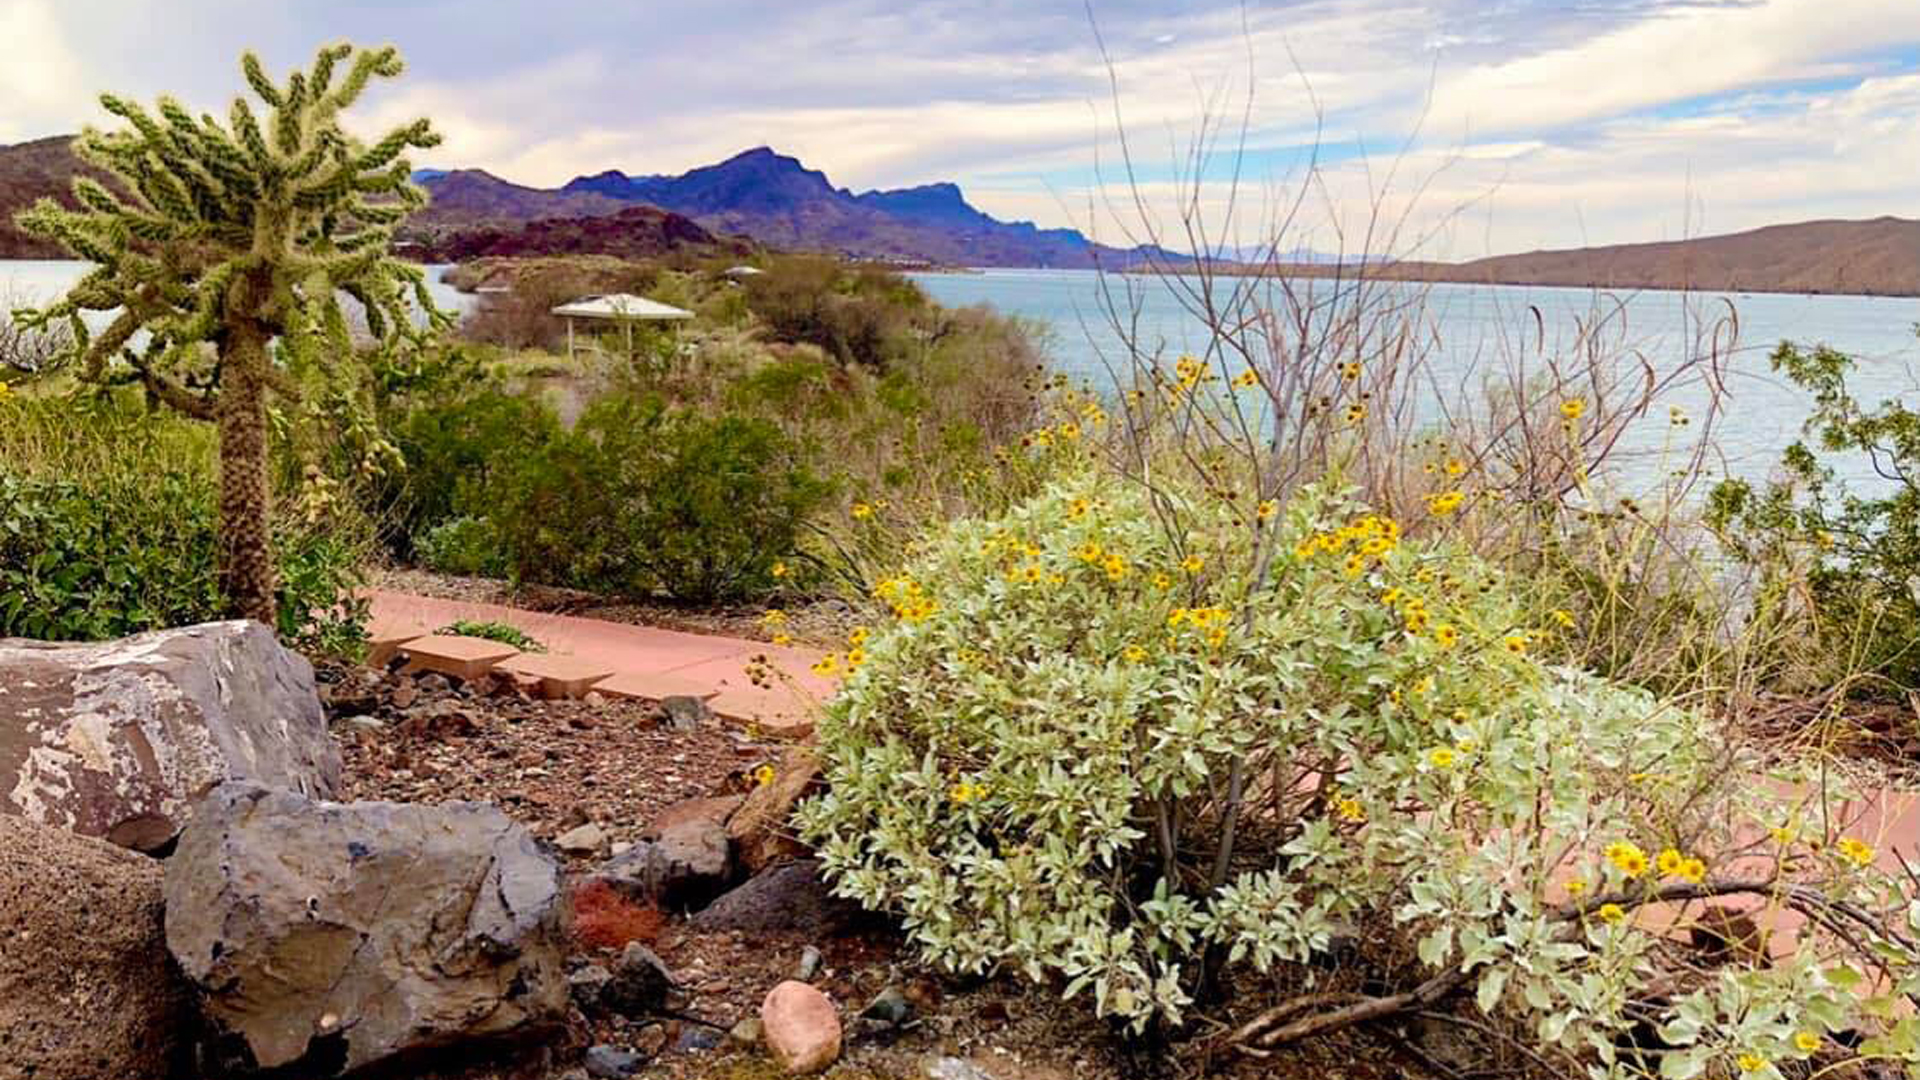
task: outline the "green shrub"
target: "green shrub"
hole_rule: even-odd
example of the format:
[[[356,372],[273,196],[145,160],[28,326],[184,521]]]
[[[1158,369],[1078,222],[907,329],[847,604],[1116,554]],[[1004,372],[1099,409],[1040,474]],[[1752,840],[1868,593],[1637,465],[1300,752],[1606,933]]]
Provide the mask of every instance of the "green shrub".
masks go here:
[[[441,628],[435,633],[459,635],[481,638],[507,644],[526,652],[546,652],[546,647],[540,641],[519,628],[504,622],[461,619]]]
[[[1813,653],[1826,659],[1808,680],[1826,687],[1863,672],[1896,696],[1920,685],[1920,602],[1912,585],[1920,573],[1920,416],[1895,399],[1868,410],[1852,396],[1845,382],[1855,360],[1824,346],[1808,351],[1785,343],[1771,356],[1772,367],[1813,396],[1814,410],[1802,429],[1811,440],[1797,441],[1784,452],[1778,480],[1759,487],[1739,478],[1722,481],[1710,494],[1708,518],[1730,553],[1761,572],[1763,608],[1802,595],[1817,641]],[[1881,480],[1868,491],[1851,487],[1837,477],[1832,461],[1844,456],[1871,469]]]
[[[924,294],[907,278],[878,267],[850,267],[825,257],[791,257],[773,262],[766,273],[750,279],[745,288],[749,309],[778,341],[814,344],[844,363],[884,370],[911,349],[925,318],[935,310]]]
[[[491,519],[483,517],[459,516],[435,525],[415,541],[416,552],[424,566],[439,572],[458,575],[500,577],[510,573],[511,563]]]
[[[210,475],[180,471],[130,472],[114,478],[91,477],[85,482],[42,476],[22,476],[0,471],[0,635],[56,640],[96,640],[225,617],[214,568],[218,493]],[[291,644],[327,653],[352,653],[363,639],[364,602],[354,596],[365,546],[341,536],[284,522],[272,547],[278,569],[276,630]]]
[[[1905,913],[1896,882],[1813,837],[1780,839],[1752,865],[1706,861],[1787,817],[1780,796],[1751,783],[1699,715],[1534,659],[1548,629],[1526,626],[1500,574],[1450,545],[1400,540],[1397,526],[1310,490],[1255,515],[1183,488],[1171,474],[1154,487],[1090,480],[1057,486],[999,519],[955,522],[906,573],[879,586],[893,622],[821,669],[851,671],[817,732],[830,788],[796,815],[840,893],[896,914],[930,961],[965,973],[1010,969],[1091,997],[1099,1013],[1139,1026],[1182,1018],[1200,995],[1207,958],[1246,964],[1312,991],[1310,961],[1340,936],[1399,926],[1419,959],[1420,992],[1376,1000],[1380,1016],[1470,988],[1481,1010],[1524,1024],[1543,1051],[1610,1077],[1633,1072],[1616,1054],[1655,982],[1661,925],[1632,921],[1634,908],[1659,900],[1748,892],[1780,898],[1782,866],[1825,875],[1820,894]],[[1744,1054],[1806,1059],[1795,1033],[1872,1027],[1911,1054],[1912,1020],[1872,1022],[1819,964],[1831,942],[1805,939],[1794,962],[1671,986],[1664,1036],[1683,1077]],[[1255,1020],[1239,1034],[1248,1046],[1284,1027]],[[1293,1020],[1327,1004],[1312,995],[1278,1012]],[[1900,963],[1920,959],[1904,937]]]

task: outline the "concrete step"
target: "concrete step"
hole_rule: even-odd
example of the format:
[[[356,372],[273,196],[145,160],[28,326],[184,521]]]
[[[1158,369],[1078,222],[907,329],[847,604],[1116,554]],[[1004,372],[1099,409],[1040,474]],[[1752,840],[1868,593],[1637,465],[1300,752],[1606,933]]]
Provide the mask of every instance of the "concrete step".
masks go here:
[[[493,669],[499,673],[504,673],[537,687],[540,696],[553,700],[581,698],[598,683],[615,674],[610,667],[585,661],[571,656],[523,652],[500,661]]]
[[[502,661],[520,655],[520,650],[510,645],[482,638],[461,635],[429,634],[402,643],[397,648],[398,655],[404,656],[408,662],[405,670],[416,673],[430,671],[469,681],[475,680],[486,674]]]

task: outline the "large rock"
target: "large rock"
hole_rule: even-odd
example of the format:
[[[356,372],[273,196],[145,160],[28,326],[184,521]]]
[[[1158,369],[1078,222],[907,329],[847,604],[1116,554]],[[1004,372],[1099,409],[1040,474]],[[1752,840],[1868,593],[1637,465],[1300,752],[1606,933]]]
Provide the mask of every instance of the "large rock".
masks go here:
[[[703,933],[735,931],[753,934],[796,933],[819,937],[837,936],[857,928],[871,917],[856,902],[833,896],[816,860],[809,859],[773,866],[725,894],[691,917],[690,926]]]
[[[298,1061],[302,1076],[336,1075],[379,1060],[558,1023],[568,1008],[568,986],[562,965],[567,931],[559,868],[528,832],[488,804],[324,803],[254,785],[227,783],[202,800],[165,869],[167,945],[200,992],[206,1016],[221,1033],[220,1057],[243,1068],[273,1068]]]
[[[33,820],[148,852],[163,849],[178,833],[193,802],[214,785],[230,780],[251,780],[321,798],[332,795],[341,771],[340,753],[328,735],[310,664],[278,643],[270,629],[255,622],[231,621],[160,631],[98,644],[56,644],[0,638],[0,812],[24,815]]]
[[[741,805],[738,797],[687,799],[668,807],[643,833],[642,841],[597,868],[592,879],[608,883],[634,902],[655,908],[680,910],[697,909],[721,893],[734,878],[727,818]]]
[[[755,788],[727,821],[728,833],[741,864],[750,872],[756,872],[776,862],[805,855],[809,850],[794,837],[789,820],[798,801],[821,788],[821,766],[810,748],[799,747],[791,750],[783,757],[771,781]]]
[[[163,935],[160,867],[145,857],[17,817],[0,817],[0,1080],[162,1080],[178,1062],[181,1035],[190,1021],[190,997],[167,955]]]

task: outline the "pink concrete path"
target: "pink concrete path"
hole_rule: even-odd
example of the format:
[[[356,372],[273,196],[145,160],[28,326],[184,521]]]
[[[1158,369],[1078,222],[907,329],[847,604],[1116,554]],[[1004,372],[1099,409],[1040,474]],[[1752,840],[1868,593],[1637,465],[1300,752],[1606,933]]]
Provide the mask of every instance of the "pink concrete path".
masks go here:
[[[607,669],[622,687],[655,698],[681,694],[704,697],[716,714],[739,722],[757,724],[773,732],[800,733],[810,730],[819,705],[837,689],[837,681],[814,674],[810,668],[823,654],[815,650],[518,609],[496,604],[442,599],[374,589],[369,594],[374,639],[430,633],[457,620],[500,622],[516,627],[542,643],[550,655],[570,657]],[[764,663],[763,685],[755,686],[748,672],[758,657]]]

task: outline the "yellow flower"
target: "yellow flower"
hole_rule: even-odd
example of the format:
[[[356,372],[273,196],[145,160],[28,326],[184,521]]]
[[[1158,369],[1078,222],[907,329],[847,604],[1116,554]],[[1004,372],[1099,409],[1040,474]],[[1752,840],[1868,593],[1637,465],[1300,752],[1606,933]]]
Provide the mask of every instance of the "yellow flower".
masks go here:
[[[1625,918],[1625,911],[1619,904],[1610,902],[1601,905],[1596,912],[1598,917],[1603,923],[1614,924],[1619,922]]]
[[[1750,1051],[1739,1055],[1736,1060],[1738,1067],[1744,1072],[1757,1072],[1764,1068],[1768,1063],[1766,1059]]]
[[[1349,404],[1345,411],[1345,419],[1350,423],[1358,423],[1364,420],[1367,414],[1366,405],[1359,403]]]
[[[1662,850],[1656,858],[1655,863],[1657,869],[1662,876],[1676,876],[1685,860],[1683,856],[1675,849],[1670,847]]]
[[[1822,1039],[1816,1034],[1809,1031],[1801,1031],[1794,1035],[1793,1040],[1795,1047],[1803,1053],[1811,1053],[1819,1049]]]
[[[1357,577],[1366,570],[1366,564],[1364,557],[1358,554],[1353,554],[1348,557],[1343,567],[1345,574],[1350,577]]]
[[[1123,651],[1123,657],[1129,663],[1136,664],[1144,662],[1147,657],[1147,651],[1141,646],[1136,644],[1127,646]]]
[[[1457,459],[1449,459],[1445,465],[1445,470],[1448,476],[1453,477],[1458,477],[1464,473],[1466,468],[1465,464],[1461,461]]]
[[[1077,558],[1086,563],[1093,563],[1099,561],[1102,556],[1102,550],[1099,544],[1089,542],[1080,546],[1075,552]]]
[[[1435,628],[1433,637],[1436,644],[1443,648],[1452,648],[1457,642],[1458,638],[1457,631],[1449,624],[1441,624]]]
[[[979,799],[987,793],[984,786],[965,781],[950,786],[949,795],[951,801],[956,804],[962,804]]]
[[[1572,628],[1575,624],[1575,619],[1571,612],[1564,609],[1556,609],[1550,612],[1550,618],[1564,628]]]
[[[1228,636],[1226,629],[1222,627],[1216,627],[1207,634],[1206,642],[1210,647],[1218,649],[1224,645]]]
[[[858,647],[863,645],[870,635],[870,629],[864,626],[860,626],[853,629],[848,636],[849,646]]]
[[[811,669],[815,674],[823,676],[831,676],[837,674],[839,670],[839,659],[837,654],[828,653],[813,665]]]
[[[1861,867],[1866,867],[1874,861],[1875,853],[1872,847],[1857,839],[1849,837],[1839,840],[1836,844],[1836,849],[1845,857]]]
[[[1587,888],[1587,883],[1581,879],[1571,879],[1565,883],[1565,890],[1569,897],[1576,898],[1584,894]]]
[[[787,565],[782,561],[776,561],[770,569],[771,575],[776,578],[784,578],[788,576],[789,571]]]
[[[1430,512],[1437,516],[1444,516],[1452,513],[1459,508],[1464,499],[1464,493],[1454,490],[1433,496],[1428,499],[1428,507]]]
[[[1076,440],[1082,431],[1077,423],[1069,421],[1059,425],[1057,431],[1062,438],[1070,441]]]
[[[758,785],[764,786],[772,783],[776,776],[774,768],[769,764],[761,764],[752,774]]]
[[[1170,587],[1172,583],[1171,577],[1162,571],[1153,575],[1151,580],[1154,588],[1159,589],[1165,589]]]
[[[1335,807],[1337,815],[1343,820],[1356,823],[1364,822],[1367,816],[1364,808],[1357,799],[1347,797],[1338,800]]]
[[[791,644],[792,640],[790,635],[784,633],[774,634],[770,642],[777,646],[785,646]]]
[[[1562,402],[1559,408],[1563,417],[1570,421],[1579,419],[1584,413],[1586,409],[1586,404],[1582,398],[1571,398]]]
[[[1199,573],[1204,566],[1204,558],[1196,553],[1185,557],[1180,564],[1180,568],[1187,573]]]
[[[1645,872],[1648,866],[1647,856],[1637,845],[1626,841],[1617,841],[1604,848],[1604,856],[1629,879],[1634,878]]]
[[[856,647],[849,650],[846,656],[846,663],[849,670],[856,669],[865,662],[867,655],[862,648]]]
[[[1069,506],[1068,515],[1069,519],[1076,520],[1086,514],[1092,506],[1087,498],[1076,498]]]
[[[1125,577],[1128,571],[1127,563],[1118,553],[1108,555],[1104,563],[1104,568],[1108,577],[1112,580],[1117,581]]]
[[[1703,881],[1706,874],[1707,867],[1703,860],[1696,857],[1691,857],[1684,860],[1675,875],[1688,882],[1697,884]]]
[[[15,397],[15,392],[10,384],[5,382],[0,382],[0,404],[8,401]]]
[[[1343,377],[1350,380],[1359,378],[1362,371],[1362,365],[1356,361],[1351,361],[1341,365],[1341,373]]]
[[[874,509],[872,505],[863,501],[855,501],[851,507],[851,515],[858,520],[865,520],[873,517]]]
[[[1428,753],[1428,762],[1435,767],[1443,769],[1451,767],[1455,762],[1455,754],[1452,749],[1445,747],[1436,747]]]
[[[1424,609],[1410,606],[1404,615],[1405,628],[1410,634],[1419,635],[1424,631],[1429,620],[1428,614]]]
[[[1515,655],[1525,654],[1527,644],[1525,636],[1520,634],[1511,634],[1504,637],[1503,644],[1507,651]]]
[[[1268,521],[1277,514],[1278,504],[1276,500],[1269,499],[1261,502],[1257,509],[1257,516],[1260,521]]]
[[[1258,374],[1254,370],[1250,369],[1233,379],[1233,384],[1236,388],[1245,389],[1252,388],[1258,385],[1259,381]]]
[[[787,617],[784,611],[778,608],[771,608],[762,614],[762,622],[768,625],[779,625],[787,622]]]

